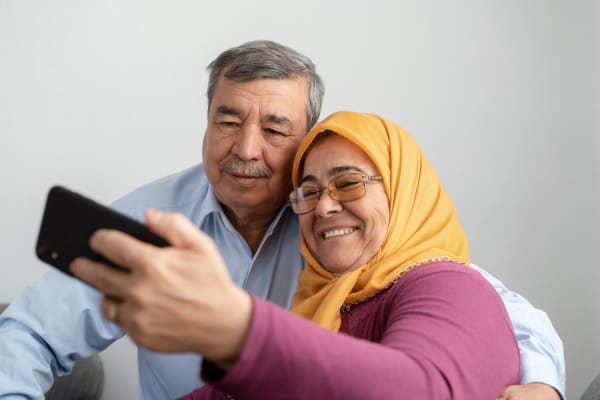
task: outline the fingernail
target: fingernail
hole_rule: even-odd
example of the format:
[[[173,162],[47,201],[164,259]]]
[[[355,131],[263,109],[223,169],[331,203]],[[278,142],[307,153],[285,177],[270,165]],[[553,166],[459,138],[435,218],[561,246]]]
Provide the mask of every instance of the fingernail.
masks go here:
[[[150,209],[147,210],[147,216],[152,219],[156,222],[158,222],[162,216],[163,214],[159,210],[150,208],[152,209]]]

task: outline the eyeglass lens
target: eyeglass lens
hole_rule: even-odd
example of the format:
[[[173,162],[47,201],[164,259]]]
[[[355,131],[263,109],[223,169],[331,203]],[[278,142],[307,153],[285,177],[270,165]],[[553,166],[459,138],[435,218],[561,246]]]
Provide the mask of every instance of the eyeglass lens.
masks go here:
[[[299,214],[306,213],[313,210],[316,206],[323,190],[328,190],[329,194],[333,199],[344,202],[352,201],[360,198],[364,196],[366,192],[365,185],[368,177],[357,173],[340,176],[333,179],[329,182],[326,188],[322,188],[309,185],[303,185],[291,193],[290,198],[293,210]]]

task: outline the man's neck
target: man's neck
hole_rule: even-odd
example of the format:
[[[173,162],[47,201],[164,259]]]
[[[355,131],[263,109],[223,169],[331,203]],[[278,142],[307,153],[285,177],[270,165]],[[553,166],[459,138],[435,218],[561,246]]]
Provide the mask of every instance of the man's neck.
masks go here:
[[[234,227],[246,241],[250,248],[253,254],[256,252],[261,242],[271,223],[275,217],[279,209],[278,207],[275,212],[261,213],[254,210],[250,212],[244,212],[247,210],[237,210],[237,212],[223,205],[222,205],[226,215]]]

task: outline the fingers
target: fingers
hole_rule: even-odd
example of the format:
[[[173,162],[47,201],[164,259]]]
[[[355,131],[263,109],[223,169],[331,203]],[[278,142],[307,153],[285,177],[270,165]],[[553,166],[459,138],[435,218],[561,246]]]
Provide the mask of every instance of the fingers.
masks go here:
[[[117,298],[122,298],[129,285],[128,272],[118,270],[105,264],[96,262],[85,258],[77,258],[70,264],[70,269],[75,276],[104,293]]]
[[[552,386],[538,382],[531,382],[526,384],[512,385],[506,387],[497,398],[497,400],[560,400],[561,397],[556,390]]]
[[[142,269],[158,258],[159,248],[136,239],[122,232],[115,230],[100,229],[93,234],[90,240],[90,245],[93,250],[101,254],[111,261],[129,270]],[[215,252],[216,248],[212,240],[195,226],[186,218],[180,214],[174,213],[163,213],[157,210],[151,209],[146,212],[148,227],[156,234],[164,238],[175,247],[205,252]]]
[[[154,209],[149,209],[146,213],[147,224],[152,231],[158,235],[164,238],[175,247],[184,248],[201,251],[212,245],[212,240],[195,226],[186,218],[182,215],[177,213],[163,213]]]
[[[504,389],[498,397],[497,400],[516,400],[520,398],[519,396],[522,392],[523,390],[527,390],[527,388],[523,389],[523,385],[511,385],[504,388]],[[526,399],[527,397],[527,393],[525,393]]]
[[[516,392],[517,396],[522,385],[511,385],[506,387],[505,387],[501,393],[496,400],[515,400],[513,396]]]
[[[101,310],[104,318],[116,324],[119,324],[119,315],[120,307],[121,303],[106,296],[103,296],[101,306]]]
[[[142,268],[152,260],[156,258],[157,247],[141,241],[127,234],[117,230],[100,229],[93,234],[90,240],[90,247],[97,252],[116,264],[126,269],[131,270]]]

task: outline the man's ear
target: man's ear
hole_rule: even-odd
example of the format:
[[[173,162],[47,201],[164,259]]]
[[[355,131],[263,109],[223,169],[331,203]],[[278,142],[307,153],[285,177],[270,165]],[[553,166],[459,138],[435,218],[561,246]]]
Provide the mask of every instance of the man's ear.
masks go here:
[[[205,150],[206,148],[207,133],[207,129],[206,128],[204,135],[202,143],[202,160],[205,160],[206,158]]]

